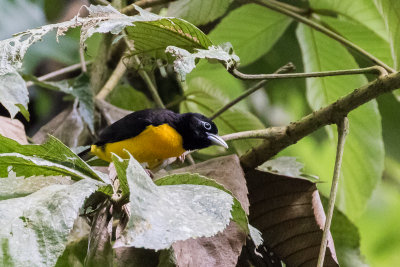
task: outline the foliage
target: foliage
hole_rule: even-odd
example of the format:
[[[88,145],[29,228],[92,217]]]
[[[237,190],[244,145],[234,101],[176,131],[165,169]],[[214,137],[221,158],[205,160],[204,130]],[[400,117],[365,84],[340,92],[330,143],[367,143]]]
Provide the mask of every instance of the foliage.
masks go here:
[[[278,153],[280,157],[267,161],[256,169],[242,171],[239,158],[220,157],[225,154],[248,155],[257,147],[282,142],[277,136],[268,137],[266,142],[247,138],[229,141],[229,150],[213,147],[191,153],[197,164],[180,173],[171,174],[160,170],[154,183],[135,159],[123,160],[115,156],[108,169],[96,165],[101,161],[94,159],[87,163],[74,153],[75,147],[91,144],[102,128],[126,114],[128,110],[137,110],[165,105],[176,112],[199,112],[209,117],[242,94],[253,82],[236,79],[235,73],[272,73],[290,61],[294,62],[298,72],[318,72],[353,69],[378,65],[390,72],[398,71],[400,59],[399,2],[395,0],[329,0],[285,1],[179,0],[159,6],[150,6],[151,11],[135,5],[119,6],[121,1],[110,1],[110,5],[91,5],[69,11],[74,17],[58,19],[60,9],[73,9],[64,1],[6,0],[0,14],[0,97],[3,113],[13,118],[20,112],[29,122],[23,121],[29,135],[41,128],[31,140],[20,124],[0,116],[0,261],[5,265],[53,266],[57,264],[78,265],[106,261],[114,265],[134,258],[137,263],[157,260],[162,265],[185,265],[189,256],[194,261],[205,258],[204,262],[220,265],[222,251],[228,255],[230,264],[245,262],[253,265],[275,259],[294,265],[317,259],[324,214],[318,192],[326,205],[335,161],[336,126],[328,125]],[[399,90],[358,107],[349,114],[350,130],[345,146],[339,188],[331,230],[334,244],[330,244],[326,261],[333,265],[362,266],[367,262],[374,266],[392,266],[397,263],[400,240],[395,231],[400,219],[397,215],[399,174],[398,110]],[[353,75],[270,81],[258,92],[234,105],[214,119],[221,135],[260,130],[270,126],[286,125],[307,115],[313,120],[314,111],[336,103],[346,95],[376,79],[375,75]],[[73,227],[79,214],[85,214],[90,231],[76,239]],[[39,76],[60,68],[55,62],[76,66],[73,73],[65,69],[53,82]],[[260,247],[261,260],[248,243],[239,254],[248,234]],[[238,191],[230,179],[234,177],[245,180]],[[172,162],[166,170],[175,172],[180,164]],[[11,14],[18,14],[20,21],[10,20]],[[218,171],[206,169],[201,160]],[[266,248],[277,255],[264,254]],[[232,245],[215,250],[227,242]],[[54,22],[46,25],[45,16]],[[222,172],[225,167],[236,173]],[[88,71],[79,71],[85,63]],[[33,140],[40,144],[26,144]]]

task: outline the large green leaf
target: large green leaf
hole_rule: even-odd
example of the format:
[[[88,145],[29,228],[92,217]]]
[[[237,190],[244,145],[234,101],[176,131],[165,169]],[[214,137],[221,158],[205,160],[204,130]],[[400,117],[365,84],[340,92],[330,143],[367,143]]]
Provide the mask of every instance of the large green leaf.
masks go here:
[[[91,179],[86,179],[70,185],[52,185],[44,188],[28,196],[4,200],[0,201],[0,261],[3,266],[54,266],[58,258],[63,252],[66,246],[68,237],[85,199],[97,189],[98,183]]]
[[[355,1],[341,0],[309,0],[310,4],[312,8],[318,12],[333,11],[350,19],[355,20],[364,25],[373,31],[382,38],[387,41],[388,37],[385,25],[385,23],[374,4],[374,0],[359,0]]]
[[[198,174],[184,173],[174,174],[166,176],[156,180],[154,184],[162,186],[169,185],[189,184],[194,185],[200,185],[211,186],[219,189],[226,192],[234,197],[234,202],[231,213],[232,215],[232,220],[236,222],[245,233],[249,234],[249,228],[248,221],[246,213],[237,198],[233,196],[232,192],[226,189],[220,184],[215,181],[204,176]]]
[[[219,1],[211,0],[180,0],[175,2],[174,2],[169,5],[167,14],[168,16],[177,17],[184,19],[196,25],[202,25],[210,22],[218,18],[224,14],[227,10],[229,6],[234,0],[217,0]]]
[[[374,0],[385,22],[389,36],[389,40],[395,69],[398,70],[400,69],[400,10],[400,1],[394,0]],[[399,90],[393,92],[399,101],[400,99],[400,94]]]
[[[56,138],[50,136],[47,142],[42,145],[22,145],[15,141],[7,138],[0,135],[0,177],[7,177],[10,170],[12,170],[19,176],[23,176],[27,177],[44,175],[43,176],[57,175],[70,176],[73,180],[78,180],[89,177],[97,180],[101,180],[100,176],[92,169],[80,158]]]
[[[128,224],[115,244],[115,247],[127,246],[142,247],[156,250],[169,248],[176,241],[205,236],[207,237],[212,236],[221,231],[228,225],[231,218],[231,210],[234,203],[234,198],[229,194],[221,190],[211,186],[187,184],[156,186],[138,162],[131,156],[125,174],[130,190],[129,201],[130,199],[130,211],[131,215]],[[121,170],[125,166],[124,161],[115,157],[113,162],[116,166],[121,164]],[[197,181],[201,178],[196,177]]]
[[[197,112],[209,116],[211,115],[225,104],[229,102],[230,99],[220,89],[215,87],[212,83],[201,77],[192,79],[189,84],[189,88],[185,93],[187,96],[186,100],[181,103],[180,112]],[[248,110],[234,106],[232,107],[214,120],[218,127],[220,135],[242,131],[258,129],[264,128],[264,126],[260,120],[250,112]],[[241,154],[260,142],[253,140],[239,140],[232,142],[235,149],[239,154]]]
[[[165,58],[165,49],[169,46],[175,46],[193,52],[195,48],[206,49],[213,44],[211,40],[200,30],[192,24],[184,20],[177,18],[166,18],[149,13],[139,9],[143,17],[153,16],[153,19],[149,21],[140,21],[134,23],[135,26],[126,27],[126,31],[128,38],[134,41],[135,53],[139,54],[144,53],[148,54],[157,58]]]
[[[375,100],[371,101],[349,114],[350,126],[350,131],[345,145],[341,180],[337,205],[352,221],[362,214],[366,204],[382,174],[384,151],[382,139],[380,117]],[[346,49],[338,43],[322,34],[300,24],[297,33],[301,48],[306,72],[342,69],[349,69],[358,67],[355,61]],[[312,109],[316,110],[333,102],[338,98],[367,83],[366,77],[361,75],[343,76],[307,79],[307,98]],[[332,173],[326,171],[320,177],[324,179],[332,177]],[[332,145],[336,146],[336,140],[332,139]],[[330,128],[328,132],[332,133],[334,129]],[[316,163],[319,157],[314,157]]]
[[[218,43],[228,42],[232,43],[235,53],[240,57],[242,65],[247,65],[259,58],[270,50],[270,49],[283,33],[292,20],[288,17],[270,10],[270,9],[254,4],[248,4],[236,9],[228,14],[209,35],[209,36],[213,42]]]
[[[393,66],[393,59],[390,52],[390,47],[389,42],[374,32],[364,25],[356,21],[351,20],[334,18],[325,16],[320,16],[321,20],[341,35],[353,43],[357,45],[376,57],[384,62],[390,66]]]

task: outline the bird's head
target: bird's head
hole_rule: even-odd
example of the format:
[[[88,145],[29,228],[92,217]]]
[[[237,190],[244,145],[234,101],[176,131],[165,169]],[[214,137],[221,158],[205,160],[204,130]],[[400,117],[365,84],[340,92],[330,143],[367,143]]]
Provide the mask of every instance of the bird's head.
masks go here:
[[[205,148],[212,145],[218,145],[223,147],[228,148],[227,144],[218,134],[218,130],[215,124],[211,120],[204,116],[200,114],[196,113],[186,113],[181,115],[181,119],[177,128],[178,132],[182,135],[183,139],[183,148],[186,150],[193,150],[198,149]]]

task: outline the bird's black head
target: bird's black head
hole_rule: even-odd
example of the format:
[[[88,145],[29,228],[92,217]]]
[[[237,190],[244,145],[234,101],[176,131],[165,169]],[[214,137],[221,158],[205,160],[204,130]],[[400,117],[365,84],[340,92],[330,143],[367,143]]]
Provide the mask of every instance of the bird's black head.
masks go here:
[[[228,146],[224,140],[218,135],[218,130],[215,124],[211,120],[204,116],[200,114],[196,113],[186,113],[181,115],[181,117],[177,126],[177,131],[182,135],[183,139],[183,148],[186,150],[192,150],[204,148],[213,145],[219,145],[228,148]]]

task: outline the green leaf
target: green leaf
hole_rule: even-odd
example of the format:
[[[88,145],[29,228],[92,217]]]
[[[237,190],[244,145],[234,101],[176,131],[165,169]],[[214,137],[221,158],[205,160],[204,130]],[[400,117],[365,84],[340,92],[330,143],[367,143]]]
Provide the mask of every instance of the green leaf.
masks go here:
[[[126,171],[129,165],[129,161],[127,160],[122,160],[121,158],[114,154],[112,154],[112,160],[114,163],[114,164],[117,174],[123,196],[128,195],[130,191],[129,190],[129,184],[128,186]],[[115,164],[115,162],[118,162],[118,164]]]
[[[231,213],[233,222],[234,220],[246,234],[249,234],[249,229],[247,216],[240,203],[234,195],[230,191],[224,188],[224,186],[211,179],[201,175],[197,174],[185,173],[179,174],[174,174],[166,176],[156,180],[155,184],[160,186],[171,185],[189,184],[194,185],[202,185],[211,186],[223,191],[229,194],[234,198],[234,202]]]
[[[145,94],[135,89],[129,85],[120,85],[115,87],[107,97],[107,101],[113,105],[123,109],[130,110],[140,110],[153,107],[152,104],[146,96]]]
[[[63,252],[66,246],[68,236],[83,204],[85,199],[97,189],[98,182],[90,179],[86,179],[70,185],[51,185],[25,197],[16,198],[0,201],[0,261],[7,266],[54,266],[58,258]]]
[[[0,67],[0,103],[7,109],[10,114],[11,118],[14,118],[16,114],[20,111],[24,111],[24,117],[28,106],[27,106],[29,101],[28,92],[25,81],[23,79],[20,75],[16,70],[12,70],[3,74]],[[19,107],[16,105],[22,105]],[[0,49],[1,52],[1,46]]]
[[[217,26],[209,35],[210,39],[215,43],[221,43],[229,41],[233,45],[235,52],[241,59],[241,65],[248,65],[269,51],[284,32],[290,23],[291,19],[283,15],[261,6],[254,4],[247,4],[229,13]]]
[[[333,11],[343,16],[356,21],[364,25],[374,32],[379,36],[388,42],[388,37],[385,25],[385,23],[374,4],[374,0],[359,0],[355,1],[341,0],[310,0],[310,6],[319,13],[329,12]]]
[[[229,102],[229,98],[220,91],[219,88],[215,88],[211,82],[203,78],[192,79],[188,85],[189,89],[184,93],[188,97],[181,104],[180,112],[197,112],[209,116],[212,114],[225,104]],[[261,121],[251,113],[245,109],[235,107],[232,107],[214,120],[218,127],[220,135],[242,131],[265,128]],[[245,153],[249,149],[260,142],[259,141],[251,140],[240,140],[232,142],[235,149],[239,154]]]
[[[47,176],[57,175],[70,176],[73,180],[78,180],[89,177],[97,180],[101,180],[101,177],[80,158],[56,138],[50,136],[47,142],[42,145],[22,145],[15,141],[7,138],[0,135],[0,177],[7,177],[10,170],[12,169],[19,176],[23,176],[27,177],[40,175]]]
[[[73,79],[54,82],[40,81],[35,77],[31,75],[24,75],[25,80],[29,80],[33,82],[37,85],[45,88],[62,92],[72,96],[78,100],[79,104],[78,110],[80,115],[84,121],[89,127],[92,133],[94,132],[94,106],[93,93],[90,87],[89,77],[84,73]]]
[[[55,184],[64,184],[68,185],[73,183],[73,181],[64,177],[60,176],[35,176],[28,178],[30,179],[25,179],[25,177],[16,177],[15,173],[10,173],[8,177],[0,179],[0,201],[12,198],[24,197],[39,190],[44,187]]]
[[[217,1],[213,0],[178,0],[180,1],[173,2],[169,5],[167,13],[168,16],[177,17],[184,19],[196,25],[203,25],[212,21],[222,16],[227,10],[229,6],[234,0],[221,0]]]
[[[384,151],[382,139],[380,117],[377,106],[376,101],[372,101],[349,113],[350,132],[347,138],[344,152],[341,181],[339,185],[339,193],[337,205],[352,221],[361,215],[369,198],[382,175]],[[298,25],[297,34],[303,54],[303,59],[306,72],[358,68],[356,62],[345,48],[335,41],[303,25]],[[307,100],[314,111],[335,101],[340,97],[367,83],[367,79],[362,75],[353,75],[311,79],[307,79]],[[322,179],[331,178],[332,172],[326,171],[322,174],[318,173]],[[316,155],[314,163],[319,161]],[[331,144],[336,147],[336,140]],[[331,134],[334,129],[330,128]]]
[[[131,215],[128,224],[113,247],[129,246],[149,248],[157,250],[169,248],[176,241],[203,236],[210,237],[221,231],[228,225],[231,217],[231,210],[234,203],[234,198],[229,194],[212,186],[186,184],[180,185],[159,186],[155,185],[151,179],[136,160],[132,156],[125,174],[127,179],[130,191],[130,209]],[[115,166],[123,163],[122,159],[114,159]]]
[[[333,18],[324,16],[320,16],[321,21],[325,23],[341,35],[353,43],[357,45],[368,52],[384,62],[390,66],[393,66],[393,59],[390,52],[390,47],[389,42],[359,22],[350,20]]]
[[[142,17],[147,18],[149,21],[138,21],[134,23],[135,26],[126,27],[126,31],[128,38],[134,41],[135,54],[140,54],[145,53],[157,58],[165,58],[165,49],[169,46],[175,46],[193,52],[195,48],[206,49],[213,44],[209,38],[200,30],[192,24],[184,20],[177,18],[165,18],[148,12],[136,7]]]
[[[395,69],[398,70],[400,69],[400,11],[399,13],[400,7],[400,1],[394,0],[374,0],[375,3],[379,11],[385,22],[386,28],[388,32],[390,45]],[[394,91],[395,96],[400,102],[400,94],[399,90]]]

